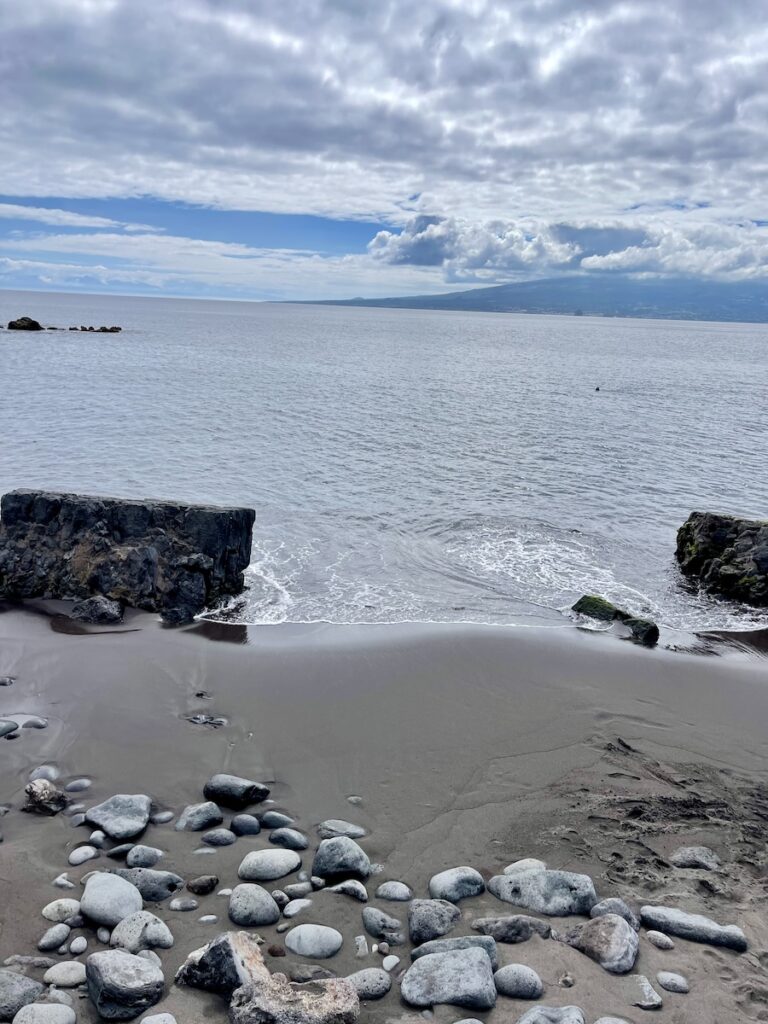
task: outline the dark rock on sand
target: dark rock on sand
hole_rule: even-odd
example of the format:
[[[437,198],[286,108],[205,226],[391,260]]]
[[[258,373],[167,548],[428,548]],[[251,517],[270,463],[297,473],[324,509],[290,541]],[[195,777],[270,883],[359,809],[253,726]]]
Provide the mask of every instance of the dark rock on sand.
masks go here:
[[[116,624],[122,621],[123,613],[121,604],[102,595],[94,595],[94,596],[75,603],[70,612],[70,617],[76,620],[91,624]]]
[[[647,927],[664,933],[693,941],[732,949],[738,952],[745,952],[749,946],[742,930],[734,925],[721,925],[713,920],[702,915],[688,913],[675,908],[665,907],[643,906],[640,911],[641,922]]]
[[[37,321],[27,316],[23,316],[15,320],[11,320],[8,324],[8,330],[29,331],[39,331],[43,330],[41,324]]]
[[[230,825],[231,830],[236,836],[253,835],[258,835],[261,831],[261,824],[255,816],[248,814],[238,814],[232,818]]]
[[[577,949],[596,962],[607,971],[616,974],[625,974],[633,969],[637,956],[639,944],[637,932],[624,918],[614,914],[605,914],[576,927],[562,937],[562,941]]]
[[[758,606],[768,605],[768,521],[755,521],[711,513],[693,512],[678,531],[676,555],[683,574],[697,578],[705,589],[735,600]]]
[[[111,838],[117,840],[125,840],[133,838],[143,832],[149,821],[151,810],[151,801],[149,796],[142,794],[118,794],[100,804],[89,809],[86,813],[86,821],[99,827]]]
[[[493,971],[498,970],[498,958],[495,940],[489,936],[481,936],[460,936],[436,939],[424,943],[411,951],[411,959],[415,960],[425,955],[471,948],[480,948],[488,955]]]
[[[437,1004],[450,1004],[476,1010],[489,1010],[495,1005],[497,993],[490,961],[486,953],[477,947],[434,954],[417,959],[407,971],[402,981],[401,994],[406,1004],[419,1008],[427,1008]]]
[[[254,514],[252,509],[186,505],[149,500],[137,501],[18,489],[3,496],[0,506],[0,596],[16,599],[41,597],[74,600],[88,599],[96,593],[130,606],[160,613],[169,623],[187,622],[203,609],[243,589],[243,573],[249,562]]]
[[[55,786],[53,782],[46,779],[37,779],[27,784],[25,788],[26,802],[22,810],[28,813],[33,813],[48,816],[52,816],[64,810],[70,802],[66,794]]]
[[[33,1002],[45,991],[45,987],[37,981],[10,970],[0,968],[0,1021],[10,1022],[22,1007]]]
[[[142,868],[118,868],[111,869],[112,873],[134,885],[139,891],[144,900],[151,902],[162,902],[185,885],[183,878],[173,872]]]
[[[248,983],[251,977],[251,967],[263,963],[257,940],[244,932],[228,932],[218,936],[207,945],[191,953],[176,975],[175,980],[176,984],[195,988],[229,997],[235,990]]]
[[[196,895],[202,896],[210,894],[219,885],[219,878],[215,875],[204,875],[187,881],[186,887],[189,891]]]
[[[207,800],[238,810],[242,810],[250,805],[264,801],[269,795],[270,791],[268,787],[260,783],[228,774],[216,774],[204,785],[204,795]]]
[[[542,870],[533,869],[492,877],[488,884],[489,891],[500,900],[540,913],[553,916],[565,916],[573,914],[589,914],[597,899],[592,879],[587,875],[555,870]]]
[[[584,595],[573,605],[572,610],[578,614],[602,621],[619,621],[629,628],[633,638],[640,643],[646,646],[654,646],[658,643],[659,635],[658,626],[650,620],[636,617],[603,598],[596,595]]]
[[[109,1020],[132,1020],[145,1010],[159,1002],[163,994],[164,980],[161,969],[146,959],[120,950],[112,950],[91,954],[86,963],[88,993],[100,1016]]]
[[[312,874],[325,879],[334,878],[353,877],[365,881],[371,873],[371,866],[369,858],[363,849],[351,838],[342,836],[323,840],[319,844],[312,866]]]
[[[297,830],[290,828],[279,828],[272,831],[269,836],[269,842],[276,845],[295,851],[302,851],[307,849],[309,845],[307,837]]]
[[[454,927],[461,916],[461,911],[454,904],[441,900],[414,899],[409,905],[408,914],[408,921],[410,937],[414,945],[419,945],[425,942],[442,937]]]

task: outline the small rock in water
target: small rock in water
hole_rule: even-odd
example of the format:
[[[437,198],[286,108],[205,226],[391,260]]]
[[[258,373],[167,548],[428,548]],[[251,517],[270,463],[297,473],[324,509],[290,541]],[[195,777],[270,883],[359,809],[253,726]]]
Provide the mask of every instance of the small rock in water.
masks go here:
[[[401,945],[405,942],[405,938],[403,925],[400,921],[374,906],[366,906],[362,912],[363,925],[368,934],[377,939],[385,939],[393,945]]]
[[[429,941],[411,950],[411,959],[415,960],[426,955],[470,948],[479,948],[485,951],[491,963],[491,967],[495,971],[499,968],[496,942],[491,936],[464,936],[441,938]]]
[[[230,825],[231,830],[236,836],[253,835],[258,835],[261,831],[261,824],[255,816],[247,814],[238,814],[232,818]]]
[[[235,887],[230,897],[229,908],[229,916],[233,923],[242,927],[253,927],[264,926],[276,923],[280,917],[280,910],[277,904],[270,894],[260,886],[246,883]]]
[[[25,715],[21,724],[21,728],[41,730],[48,727],[48,722],[46,719],[39,716],[31,715]],[[15,716],[19,718],[23,716]]]
[[[124,840],[133,838],[144,831],[148,823],[151,809],[151,801],[149,796],[142,794],[118,794],[86,811],[86,820],[102,829],[111,839]]]
[[[515,944],[529,940],[534,935],[538,935],[543,938],[550,938],[553,929],[549,924],[527,915],[507,915],[509,916],[480,918],[472,921],[472,928],[484,935],[490,936],[495,940],[502,943]]]
[[[430,896],[436,899],[441,899],[455,903],[465,898],[479,895],[485,891],[485,884],[483,878],[474,868],[467,866],[461,866],[438,873],[431,878],[429,884]]]
[[[83,936],[78,936],[70,943],[69,950],[70,954],[77,956],[83,954],[87,949],[87,939]]]
[[[328,891],[335,894],[347,895],[360,902],[364,903],[368,901],[368,895],[367,891],[362,883],[355,879],[348,879],[336,885],[329,887]]]
[[[494,980],[497,991],[501,994],[511,998],[522,999],[539,999],[543,992],[543,984],[538,974],[531,968],[521,964],[509,964],[496,971],[494,975]]]
[[[210,894],[216,887],[219,883],[219,878],[215,875],[205,875],[189,880],[186,884],[186,888],[195,895],[202,896]]]
[[[369,1001],[381,999],[391,990],[392,980],[388,972],[380,968],[367,968],[348,976],[347,980],[353,984],[360,1000]]]
[[[63,923],[60,923],[53,926],[46,931],[37,944],[37,948],[43,952],[47,952],[59,949],[67,940],[71,930],[69,926]]]
[[[405,902],[410,901],[413,897],[413,892],[411,888],[404,883],[399,881],[388,881],[379,885],[375,893],[376,898],[392,901]]]
[[[128,867],[134,867],[151,868],[163,857],[163,851],[157,848],[139,844],[132,847],[128,852],[126,856],[126,863]]]
[[[268,787],[262,784],[233,775],[223,774],[216,774],[204,786],[204,795],[206,799],[240,811],[251,804],[262,802],[269,796],[270,791]]]
[[[0,676],[0,687],[7,687],[12,685],[16,681],[15,677],[9,676]]]
[[[295,851],[280,849],[273,850],[259,850],[248,853],[241,863],[238,872],[238,876],[245,881],[265,881],[278,879],[297,870],[301,864],[301,859]]]
[[[292,981],[300,984],[322,980],[331,979],[337,976],[332,970],[314,964],[296,963],[288,965],[287,970],[288,975]]]
[[[269,841],[274,844],[292,850],[298,851],[307,850],[309,843],[307,837],[297,830],[290,828],[284,827],[273,830],[269,837]]]
[[[80,901],[70,898],[61,898],[51,902],[44,907],[41,913],[44,918],[53,923],[62,923],[80,912]]]
[[[262,827],[270,829],[285,827],[289,827],[295,824],[295,820],[288,815],[282,812],[274,810],[269,810],[260,815],[260,822]]]
[[[518,1020],[516,1024],[585,1024],[585,1018],[583,1012],[579,1007],[571,1005],[562,1007],[550,1007],[539,1005],[531,1009]]]
[[[624,918],[614,914],[606,914],[578,926],[562,937],[562,941],[577,949],[596,962],[607,971],[616,974],[625,974],[632,970],[638,953],[639,943],[637,932]]]
[[[72,866],[78,866],[88,861],[99,857],[99,851],[92,846],[87,845],[76,848],[69,854],[68,863]]]
[[[215,802],[207,802],[190,805],[184,808],[175,825],[175,831],[202,831],[220,825],[223,821],[223,814]]]
[[[369,858],[365,852],[354,840],[347,837],[338,837],[322,840],[319,845],[314,858],[311,874],[327,879],[346,877],[353,877],[365,881],[371,873],[371,866]]]
[[[40,779],[33,782],[28,783],[25,789],[27,801],[22,810],[28,813],[34,813],[48,816],[52,816],[64,810],[69,801],[65,793],[48,780]]]
[[[725,947],[744,953],[748,947],[746,938],[742,930],[734,925],[724,926],[702,915],[692,914],[674,908],[666,907],[642,906],[640,912],[641,921],[646,927],[693,941]]]
[[[175,898],[170,901],[168,907],[171,912],[190,912],[198,909],[199,904],[197,900],[190,898],[185,898]]]
[[[644,1010],[653,1010],[661,1008],[662,1004],[662,998],[655,990],[646,976],[640,974],[631,976],[631,981],[636,985],[637,991],[636,995],[632,999],[632,1005],[635,1005]]]
[[[454,904],[441,900],[426,900],[416,899],[409,904],[408,917],[409,931],[411,940],[416,946],[425,942],[442,936],[452,929],[461,916],[461,911]]]
[[[661,932],[653,930],[650,930],[645,933],[647,938],[651,943],[651,944],[662,950],[670,950],[675,948],[674,941],[668,936]]]
[[[720,859],[714,851],[704,846],[679,847],[670,857],[670,863],[679,868],[689,868],[716,871],[721,865]]]
[[[592,879],[586,875],[554,870],[532,869],[493,877],[488,884],[489,891],[499,899],[538,913],[554,916],[565,916],[573,914],[589,914],[597,899]]]
[[[298,914],[312,906],[312,899],[297,899],[289,902],[283,909],[283,916],[287,919],[293,918]]]
[[[131,953],[137,953],[142,950],[159,948],[168,949],[174,945],[174,938],[166,924],[152,913],[145,911],[140,911],[125,918],[115,927],[110,939],[110,946],[124,949]]]
[[[673,993],[686,994],[689,992],[689,984],[686,978],[682,974],[666,971],[661,971],[656,974],[656,979],[661,988]]]
[[[484,950],[476,948],[434,954],[417,959],[406,972],[401,984],[401,996],[407,1004],[418,1008],[431,1007],[436,1004],[450,1004],[477,1010],[489,1010],[495,1005],[497,993],[490,961]]]
[[[347,837],[353,839],[363,838],[367,834],[365,829],[362,827],[341,819],[328,819],[317,825],[317,832],[321,839],[325,839],[341,837]]]
[[[62,988],[71,988],[85,983],[86,977],[85,965],[78,961],[65,961],[54,965],[45,972],[43,979],[44,983]]]
[[[326,959],[335,955],[341,948],[343,941],[342,935],[335,929],[326,926],[314,924],[304,924],[296,927],[287,932],[285,940],[286,947],[295,954],[313,959]]]
[[[104,925],[112,928],[126,917],[141,910],[143,905],[142,896],[138,889],[128,881],[114,874],[97,871],[89,876],[81,900],[81,913],[97,925]]]
[[[222,827],[218,827],[207,832],[201,837],[203,843],[212,847],[220,847],[232,845],[236,842],[237,837],[234,832]]]
[[[611,897],[603,900],[594,905],[590,912],[590,917],[595,918],[609,914],[614,914],[623,918],[637,932],[640,927],[640,921],[638,916],[627,904],[623,899]]]
[[[88,991],[98,1013],[104,1018],[122,1020],[134,1018],[160,1000],[164,989],[164,977],[161,969],[145,959],[120,950],[111,950],[90,954],[86,966]]]

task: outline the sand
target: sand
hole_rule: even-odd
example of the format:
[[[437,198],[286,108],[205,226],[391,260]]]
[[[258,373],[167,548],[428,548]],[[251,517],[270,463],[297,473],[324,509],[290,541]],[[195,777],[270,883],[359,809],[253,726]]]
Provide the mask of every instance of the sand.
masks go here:
[[[16,676],[14,686],[0,689],[0,716],[22,711],[47,717],[50,727],[1,742],[0,798],[15,808],[0,822],[6,839],[0,848],[0,957],[31,952],[45,927],[39,909],[61,893],[50,885],[87,829],[72,829],[66,818],[41,819],[17,813],[29,771],[44,762],[59,765],[64,777],[92,776],[89,804],[119,792],[145,792],[173,811],[201,798],[202,783],[215,771],[232,771],[271,784],[276,807],[288,809],[307,832],[324,817],[347,817],[371,830],[364,847],[385,869],[380,878],[403,878],[424,896],[429,875],[447,867],[471,863],[488,877],[519,857],[541,857],[551,866],[591,873],[601,896],[622,895],[632,903],[669,903],[743,927],[751,943],[744,957],[679,940],[674,951],[662,953],[642,938],[637,970],[653,979],[657,970],[679,970],[690,979],[689,996],[666,994],[657,1021],[723,1024],[768,1019],[768,923],[763,880],[768,862],[768,780],[765,760],[768,713],[768,671],[759,649],[713,638],[691,651],[644,650],[614,637],[577,630],[434,625],[236,627],[205,623],[181,630],[164,629],[151,617],[132,613],[119,630],[84,630],[42,603],[0,612],[0,674]],[[541,973],[548,1005],[581,1005],[589,1022],[609,1013],[637,1023],[647,1015],[627,1002],[628,980],[615,978],[566,945],[535,938],[522,946],[498,946],[502,962],[527,963]],[[168,851],[162,866],[188,877],[213,871],[231,885],[246,848],[267,846],[263,835],[205,857],[193,854],[198,842],[167,827],[152,830],[149,841]],[[167,980],[190,951],[226,927],[226,901],[212,894],[191,914],[161,912],[177,938],[175,948],[163,954]],[[306,919],[335,925],[345,933],[345,948],[330,964],[340,975],[376,962],[355,960],[353,936],[360,933],[360,904],[324,892]],[[225,1019],[224,1006],[212,998],[170,989],[165,1006],[185,1022]],[[673,869],[666,858],[677,845],[705,842],[723,857],[723,873]],[[417,1019],[393,994],[364,1008],[362,1020]],[[515,911],[487,895],[464,905],[464,919],[455,934],[468,932],[472,917]],[[529,1007],[524,1002],[500,998],[487,1020],[513,1022]],[[189,723],[194,713],[226,717],[228,724],[216,729]],[[436,1007],[435,1019],[449,1023],[467,1015],[454,1007]],[[69,871],[73,880],[106,863],[102,860]],[[219,913],[221,927],[197,922],[202,913]],[[566,971],[576,979],[572,989],[558,985]],[[78,1020],[95,1020],[81,1002]],[[280,939],[269,927],[261,931],[269,943]],[[405,918],[397,903],[382,907]]]

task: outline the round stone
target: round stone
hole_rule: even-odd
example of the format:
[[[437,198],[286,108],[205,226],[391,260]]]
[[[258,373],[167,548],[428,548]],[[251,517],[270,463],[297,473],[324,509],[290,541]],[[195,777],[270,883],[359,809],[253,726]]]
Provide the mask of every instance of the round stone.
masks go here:
[[[62,898],[53,901],[45,906],[42,911],[42,915],[45,919],[54,923],[63,923],[80,912],[80,903],[78,900],[69,898]]]
[[[497,991],[501,994],[512,998],[523,999],[537,999],[543,994],[543,984],[538,974],[530,967],[520,964],[511,964],[502,967],[494,973],[494,980]]]
[[[87,940],[84,936],[78,936],[70,942],[69,953],[75,956],[80,955],[86,951],[88,947]]]
[[[67,940],[71,930],[69,926],[63,923],[59,923],[54,925],[46,931],[38,943],[38,949],[43,952],[47,952],[59,949]]]
[[[275,845],[288,849],[298,851],[307,849],[309,844],[307,837],[297,830],[285,827],[276,829],[272,831],[269,837],[269,841]]]
[[[56,964],[45,972],[43,980],[46,984],[64,988],[72,988],[85,983],[86,977],[85,965],[78,961],[68,961]]]
[[[143,906],[142,896],[136,886],[117,875],[95,871],[87,880],[81,902],[81,913],[95,923],[112,928],[127,916],[141,910]]]
[[[69,854],[68,861],[71,866],[78,866],[88,861],[99,857],[99,851],[93,846],[86,845],[76,848]]]
[[[288,919],[292,918],[308,908],[312,905],[312,899],[296,899],[289,902],[283,909],[283,916]]]
[[[649,930],[646,935],[651,944],[662,950],[670,950],[675,948],[674,942],[670,937],[663,933],[655,930]]]
[[[212,847],[221,847],[231,845],[236,842],[237,837],[234,832],[225,828],[221,827],[210,830],[201,837],[203,843]]]
[[[261,824],[255,816],[247,814],[240,814],[233,817],[230,824],[231,831],[237,836],[252,835],[258,835],[261,831]]]
[[[470,866],[452,868],[435,875],[430,879],[429,886],[430,896],[436,899],[443,899],[454,903],[465,898],[479,895],[485,891],[485,883],[480,873]]]
[[[276,849],[272,850],[262,850],[249,852],[239,866],[238,875],[243,881],[265,881],[274,880],[285,876],[297,870],[301,865],[301,859],[295,851],[283,849]]]
[[[159,849],[141,844],[137,844],[128,851],[126,857],[126,865],[129,867],[152,868],[163,856],[163,851]]]
[[[270,810],[263,813],[260,818],[262,826],[269,829],[284,827],[291,827],[294,823],[294,819],[286,814],[275,810]]]
[[[503,874],[514,874],[522,871],[533,870],[546,870],[546,863],[540,860],[533,858],[526,858],[513,862],[503,869]]]
[[[385,900],[405,902],[410,901],[413,897],[413,892],[409,886],[402,882],[398,881],[387,881],[378,886],[375,893],[376,898]]]
[[[292,929],[285,935],[285,945],[294,954],[313,959],[326,959],[332,957],[341,949],[343,942],[343,937],[337,930],[326,926],[314,924],[303,924]]]
[[[236,886],[232,892],[229,902],[229,917],[233,923],[242,927],[255,927],[275,924],[280,919],[280,910],[277,904],[270,894],[260,886],[246,883]]]
[[[689,991],[689,985],[687,980],[682,974],[665,971],[661,971],[656,974],[656,979],[659,985],[667,991],[680,994],[687,994]]]
[[[359,998],[364,1001],[377,1000],[383,998],[391,990],[392,982],[390,974],[381,968],[367,968],[348,976],[347,980],[352,983],[356,990]]]
[[[337,877],[354,877],[363,881],[368,878],[372,870],[369,858],[363,849],[353,839],[342,837],[321,840],[315,855],[312,868],[312,874],[325,879]]]

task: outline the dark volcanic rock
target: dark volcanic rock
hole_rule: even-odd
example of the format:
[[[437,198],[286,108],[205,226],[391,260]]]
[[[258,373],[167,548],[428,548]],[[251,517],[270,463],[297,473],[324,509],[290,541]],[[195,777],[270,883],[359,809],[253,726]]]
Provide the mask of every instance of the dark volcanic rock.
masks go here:
[[[114,601],[101,595],[93,595],[95,596],[76,603],[70,611],[70,617],[79,621],[91,624],[115,624],[122,621],[122,608],[119,602]]]
[[[85,601],[97,593],[125,605],[159,613],[170,623],[187,622],[203,609],[243,589],[243,573],[250,560],[254,511],[246,508],[220,508],[149,500],[137,501],[25,490],[17,490],[4,495],[0,503],[0,597],[18,599],[38,597]]]
[[[40,331],[43,329],[39,322],[27,316],[23,316],[8,323],[8,329],[11,330],[36,331]]]
[[[189,986],[229,997],[237,989],[251,981],[251,971],[254,966],[261,967],[262,959],[256,939],[243,932],[228,932],[218,936],[205,947],[192,952],[177,973],[175,980],[177,985]]]
[[[768,606],[768,521],[754,521],[739,519],[732,516],[694,512],[678,531],[676,556],[683,573],[697,578],[704,588],[732,599],[757,606]]]
[[[204,785],[204,796],[209,800],[240,811],[251,804],[264,801],[270,794],[269,788],[260,783],[228,774],[216,774]]]
[[[654,646],[658,643],[659,635],[658,626],[650,620],[636,617],[601,597],[594,595],[584,595],[573,605],[572,610],[578,614],[599,620],[609,622],[616,621],[620,622],[628,628],[636,641],[646,646]]]

